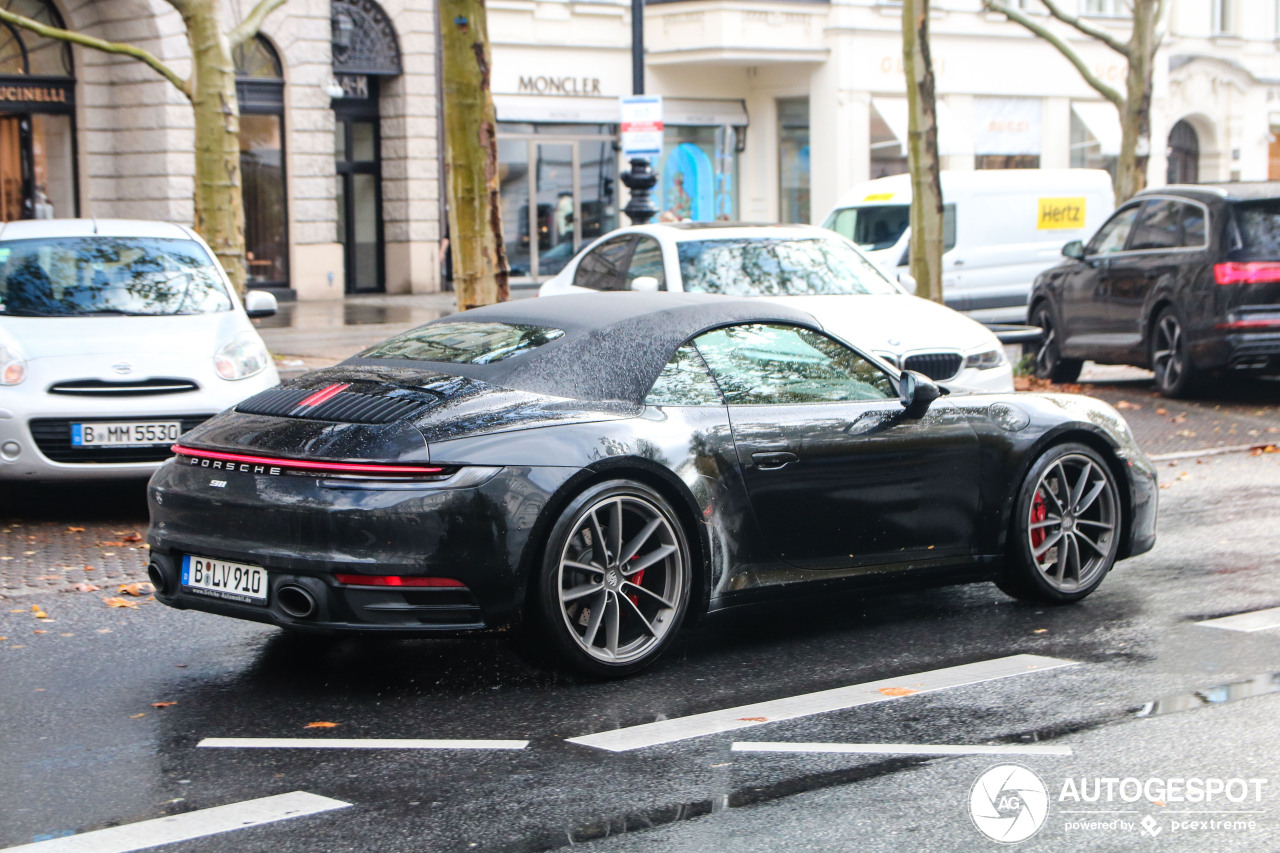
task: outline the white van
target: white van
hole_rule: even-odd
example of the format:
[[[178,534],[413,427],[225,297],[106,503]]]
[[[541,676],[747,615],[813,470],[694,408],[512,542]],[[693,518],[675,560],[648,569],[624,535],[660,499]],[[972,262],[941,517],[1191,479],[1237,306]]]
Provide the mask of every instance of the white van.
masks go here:
[[[1027,300],[1036,275],[1059,262],[1062,245],[1072,240],[1086,240],[1100,227],[1114,208],[1113,184],[1107,171],[1079,169],[943,171],[941,177],[944,205],[943,293],[946,305],[987,323],[1026,323]],[[822,224],[852,240],[891,277],[908,271],[909,213],[912,191],[908,173],[865,182],[844,195]]]

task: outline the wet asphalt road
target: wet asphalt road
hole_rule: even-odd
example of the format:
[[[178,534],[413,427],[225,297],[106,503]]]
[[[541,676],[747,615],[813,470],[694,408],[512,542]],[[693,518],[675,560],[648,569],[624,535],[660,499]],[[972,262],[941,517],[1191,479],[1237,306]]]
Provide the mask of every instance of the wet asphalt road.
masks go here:
[[[0,601],[0,848],[295,791],[306,791],[352,804],[347,808],[172,844],[173,851],[537,851],[580,845],[591,851],[994,850],[968,816],[969,789],[984,770],[1013,760],[1040,775],[1050,795],[1048,819],[1020,849],[1280,850],[1280,675],[1280,627],[1248,634],[1198,626],[1197,620],[1280,605],[1280,454],[1236,454],[1162,463],[1160,542],[1153,553],[1122,563],[1096,594],[1075,607],[1045,608],[1015,603],[988,584],[799,602],[722,615],[695,626],[654,670],[622,683],[590,683],[533,667],[506,640],[303,642],[269,628],[142,602],[135,608],[106,607],[101,592],[27,592]],[[620,753],[565,742],[570,737],[853,684],[923,672],[1018,654],[1046,655],[1075,665]],[[1266,778],[1260,802],[1072,804],[1058,799],[1066,778]],[[1071,747],[1072,755],[997,756],[789,755],[730,752],[735,740],[907,744],[1039,744]],[[205,737],[484,738],[530,740],[520,751],[206,749],[196,746]],[[116,488],[90,503],[61,492],[41,495],[18,512],[19,524],[100,522],[104,529],[141,523],[137,491]],[[1245,829],[1175,829],[1172,820],[1253,820]],[[1068,828],[1071,821],[1103,823],[1103,828]],[[1138,823],[1150,814],[1156,836]]]

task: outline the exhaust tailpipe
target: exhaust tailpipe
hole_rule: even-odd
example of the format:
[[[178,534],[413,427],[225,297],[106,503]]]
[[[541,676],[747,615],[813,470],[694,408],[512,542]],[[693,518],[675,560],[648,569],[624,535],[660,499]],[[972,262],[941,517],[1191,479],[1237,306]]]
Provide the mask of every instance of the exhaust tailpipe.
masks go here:
[[[317,602],[312,593],[301,586],[292,584],[280,586],[276,594],[276,600],[281,610],[286,614],[296,619],[306,619],[312,617],[317,612]]]
[[[162,594],[168,594],[170,591],[170,586],[166,574],[156,562],[152,562],[148,564],[147,575],[156,592]]]

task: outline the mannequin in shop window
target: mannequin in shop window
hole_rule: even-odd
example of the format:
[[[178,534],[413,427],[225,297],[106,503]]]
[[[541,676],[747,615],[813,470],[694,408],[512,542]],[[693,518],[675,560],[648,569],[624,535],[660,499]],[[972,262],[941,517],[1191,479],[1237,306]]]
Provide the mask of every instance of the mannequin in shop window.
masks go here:
[[[42,185],[38,185],[34,191],[34,219],[51,219],[55,218],[55,211],[54,206]]]

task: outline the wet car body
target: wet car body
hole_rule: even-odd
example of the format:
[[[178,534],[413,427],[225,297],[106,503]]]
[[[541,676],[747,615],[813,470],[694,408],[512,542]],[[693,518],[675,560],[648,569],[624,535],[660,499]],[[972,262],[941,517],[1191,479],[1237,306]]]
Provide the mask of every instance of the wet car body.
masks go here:
[[[1013,495],[1040,451],[1070,439],[1096,447],[1113,468],[1125,505],[1119,558],[1143,552],[1154,544],[1155,476],[1118,414],[1094,400],[1058,395],[960,395],[940,398],[920,417],[911,417],[897,398],[871,402],[764,406],[665,406],[642,402],[654,374],[645,370],[646,349],[626,335],[645,331],[645,312],[660,309],[674,314],[670,341],[651,344],[656,353],[679,346],[691,332],[731,322],[780,322],[820,331],[809,314],[754,302],[665,294],[613,294],[569,297],[483,309],[485,316],[536,317],[565,327],[606,328],[622,340],[598,335],[596,351],[618,353],[617,371],[636,374],[617,381],[646,390],[608,395],[591,388],[608,370],[583,370],[569,381],[555,375],[566,365],[536,364],[505,388],[459,366],[384,364],[361,358],[295,380],[276,392],[291,398],[257,405],[265,411],[342,384],[380,404],[420,407],[408,418],[375,425],[253,412],[258,396],[183,438],[189,450],[161,468],[150,482],[152,575],[162,602],[294,628],[421,636],[503,629],[523,622],[549,533],[573,499],[591,484],[617,477],[644,484],[669,501],[687,537],[693,570],[688,610],[694,614],[789,592],[900,580],[950,582],[993,578],[1003,563]],[[177,582],[182,556],[192,554],[265,566],[274,592],[293,585],[309,590],[318,607],[304,618],[288,614],[275,593],[264,606],[197,595]],[[401,480],[298,470],[291,464],[357,465],[375,461],[440,469],[422,479]],[[449,578],[457,586],[377,588],[348,581],[360,574]],[[545,390],[564,384],[561,396]]]

